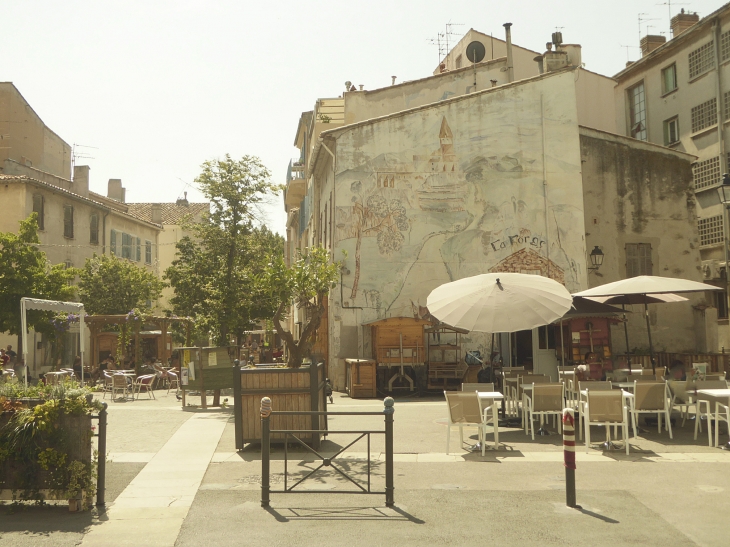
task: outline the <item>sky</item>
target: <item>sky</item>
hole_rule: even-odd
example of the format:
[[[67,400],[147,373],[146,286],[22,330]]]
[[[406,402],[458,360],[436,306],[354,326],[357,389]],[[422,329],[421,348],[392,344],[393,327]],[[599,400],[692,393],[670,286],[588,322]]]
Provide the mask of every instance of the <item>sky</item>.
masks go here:
[[[586,69],[611,76],[640,56],[639,38],[648,33],[670,35],[668,18],[683,9],[706,16],[723,5],[721,1],[699,0],[667,4],[667,0],[575,0],[451,1],[371,0],[364,2],[321,1],[138,0],[4,0],[2,8],[3,28],[0,34],[0,81],[12,81],[47,126],[75,148],[76,164],[91,166],[91,190],[105,195],[109,178],[122,178],[128,202],[172,202],[187,192],[189,201],[205,201],[193,182],[205,160],[224,156],[257,155],[270,170],[274,183],[285,183],[288,160],[299,156],[293,144],[300,113],[312,109],[317,98],[339,97],[347,80],[371,90],[391,84],[391,75],[399,81],[428,77],[438,64],[438,48],[432,41],[449,27],[453,44],[470,28],[504,39],[503,23],[511,21],[513,43],[542,53],[556,28],[562,32],[564,43],[580,43]],[[265,224],[283,235],[286,217],[280,196],[265,211]]]

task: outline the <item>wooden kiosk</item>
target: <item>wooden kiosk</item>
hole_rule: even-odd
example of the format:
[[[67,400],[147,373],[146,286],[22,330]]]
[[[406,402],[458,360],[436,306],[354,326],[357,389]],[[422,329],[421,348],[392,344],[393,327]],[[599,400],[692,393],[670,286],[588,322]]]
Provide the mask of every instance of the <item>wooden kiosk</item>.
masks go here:
[[[214,397],[212,406],[220,406],[220,389],[233,388],[233,380],[231,369],[238,349],[235,345],[227,347],[191,347],[179,348],[181,370],[180,381],[180,386],[182,393],[182,408],[186,408],[186,392],[194,390],[200,392],[202,408],[207,408],[207,397],[206,393],[209,389],[214,391]]]
[[[373,356],[379,370],[387,369],[387,390],[392,391],[396,389],[408,389],[414,392],[415,386],[413,377],[405,373],[405,367],[411,367],[415,376],[417,367],[424,366],[425,360],[424,328],[431,325],[430,321],[408,317],[393,317],[375,321],[367,324],[371,327],[371,336],[373,348]]]

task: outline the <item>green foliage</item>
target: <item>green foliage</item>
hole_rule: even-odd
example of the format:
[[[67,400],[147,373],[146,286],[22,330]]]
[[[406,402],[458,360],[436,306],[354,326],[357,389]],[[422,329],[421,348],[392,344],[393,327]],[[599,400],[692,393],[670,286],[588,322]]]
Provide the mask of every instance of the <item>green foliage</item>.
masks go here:
[[[38,236],[37,216],[35,212],[21,223],[17,234],[0,232],[0,332],[8,332],[17,335],[21,333],[20,299],[24,297],[66,301],[72,300],[75,294],[75,288],[71,284],[78,271],[72,268],[66,269],[64,265],[50,265],[45,255],[37,246],[40,242]],[[52,314],[35,310],[29,310],[27,316],[28,326],[42,332],[50,332],[49,320]]]
[[[195,317],[198,335],[212,333],[216,345],[228,345],[230,335],[240,336],[254,325],[257,320],[271,316],[276,308],[275,304],[261,294],[256,279],[262,274],[268,263],[283,255],[283,238],[264,227],[255,226],[260,215],[259,206],[280,189],[270,181],[270,174],[257,157],[247,156],[236,161],[227,155],[222,159],[206,161],[196,181],[211,204],[211,212],[199,223],[186,226],[193,231],[193,237],[185,237],[177,245],[177,257],[164,275],[176,292],[171,301],[172,311],[179,316]]]
[[[301,365],[302,359],[307,356],[311,344],[311,340],[318,327],[324,312],[324,302],[330,289],[334,287],[338,279],[341,265],[339,262],[331,262],[329,252],[322,247],[311,247],[288,268],[281,257],[269,264],[260,280],[262,291],[268,291],[269,295],[277,304],[277,309],[273,317],[273,324],[279,334],[285,341],[289,350],[288,366],[295,368]],[[281,320],[286,317],[289,305],[293,301],[299,309],[307,309],[306,315],[309,319],[302,329],[300,339],[295,342],[292,335],[282,327]]]
[[[155,274],[128,261],[112,255],[95,256],[87,260],[80,274],[79,287],[79,295],[87,313],[94,315],[119,315],[128,313],[132,309],[146,307],[147,301],[153,301],[157,300],[166,284],[155,276]]]
[[[74,459],[72,455],[79,453],[79,447],[88,446],[92,434],[91,430],[78,430],[85,422],[79,418],[99,411],[102,407],[101,403],[90,398],[88,389],[80,388],[74,381],[63,385],[30,388],[0,386],[0,408],[5,408],[4,417],[10,416],[9,420],[0,423],[0,484],[14,485],[16,499],[43,502],[44,498],[39,490],[48,489],[60,499],[78,498],[84,491],[87,496],[87,507],[95,491],[96,463],[96,453],[89,459]],[[15,398],[42,399],[41,404],[27,408],[18,408]]]

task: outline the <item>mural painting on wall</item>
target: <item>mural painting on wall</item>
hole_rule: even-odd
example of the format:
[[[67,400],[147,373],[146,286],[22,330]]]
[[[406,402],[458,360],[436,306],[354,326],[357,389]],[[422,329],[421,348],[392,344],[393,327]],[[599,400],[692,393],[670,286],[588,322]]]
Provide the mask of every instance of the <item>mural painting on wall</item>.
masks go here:
[[[497,271],[536,273],[547,276],[567,285],[577,285],[577,271],[561,241],[568,239],[572,224],[583,212],[555,204],[551,210],[551,246],[546,237],[541,165],[536,169],[531,165],[542,157],[526,158],[522,150],[530,144],[525,136],[514,140],[477,135],[463,146],[455,146],[452,130],[444,115],[437,126],[438,144],[434,147],[435,133],[420,136],[417,148],[377,154],[338,174],[338,184],[349,189],[351,205],[336,207],[337,240],[355,259],[350,296],[353,301],[360,296],[366,309],[375,309],[377,317],[401,315],[428,316],[424,301],[430,291],[440,284],[476,274]],[[422,149],[434,151],[424,155]]]

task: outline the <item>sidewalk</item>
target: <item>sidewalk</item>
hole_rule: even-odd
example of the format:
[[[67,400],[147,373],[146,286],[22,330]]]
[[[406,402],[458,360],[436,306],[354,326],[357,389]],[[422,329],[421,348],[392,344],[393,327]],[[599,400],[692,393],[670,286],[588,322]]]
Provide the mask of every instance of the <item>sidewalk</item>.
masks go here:
[[[445,454],[445,403],[438,398],[395,401],[395,509],[384,508],[384,496],[304,494],[272,494],[272,507],[268,512],[260,507],[260,451],[255,445],[236,453],[231,409],[182,410],[172,393],[156,392],[158,399],[110,404],[106,511],[98,514],[69,514],[65,506],[31,509],[12,515],[0,511],[0,539],[3,545],[186,546],[215,541],[215,545],[409,545],[432,544],[461,545],[479,540],[498,545],[563,545],[581,541],[591,545],[724,545],[727,540],[727,513],[730,484],[730,454],[707,446],[706,432],[693,441],[691,425],[675,429],[675,441],[653,430],[637,440],[631,439],[631,454],[591,451],[587,456],[581,442],[578,447],[577,496],[582,512],[566,508],[561,436],[553,435],[532,441],[520,430],[501,430],[500,439],[508,448],[482,456],[458,450],[458,434],[452,436],[451,456]],[[362,440],[345,453],[340,465],[358,480],[365,478],[367,448]],[[380,417],[331,417],[330,430],[383,427]],[[352,400],[337,393],[333,410],[373,411],[383,408],[380,400]],[[301,489],[337,490],[345,480],[329,472],[301,484]],[[289,471],[303,474],[314,468],[314,456],[291,448]],[[382,478],[382,440],[373,435],[371,447],[374,473]],[[281,449],[272,462],[272,488],[280,489],[283,471]],[[322,450],[331,454],[353,437],[331,435]],[[382,488],[382,479],[374,479],[373,488]]]

